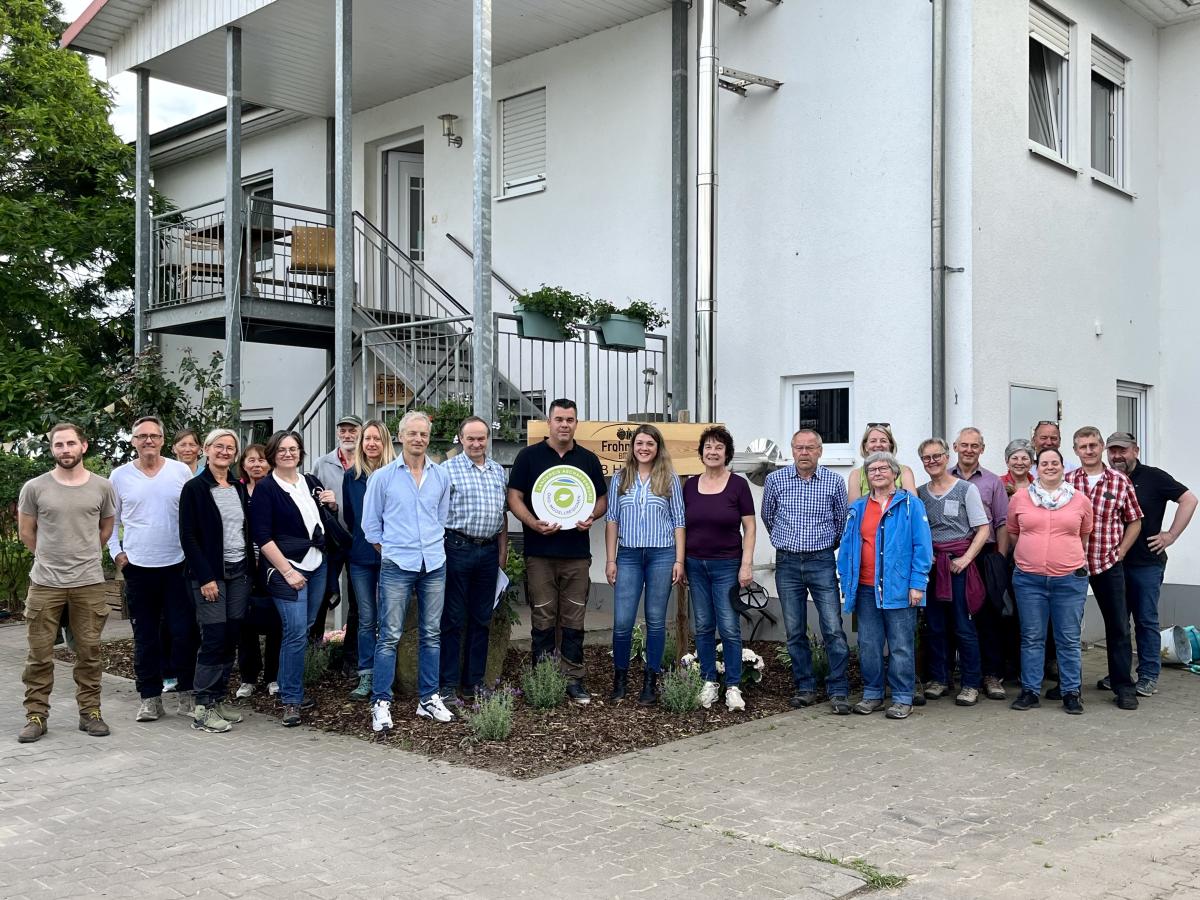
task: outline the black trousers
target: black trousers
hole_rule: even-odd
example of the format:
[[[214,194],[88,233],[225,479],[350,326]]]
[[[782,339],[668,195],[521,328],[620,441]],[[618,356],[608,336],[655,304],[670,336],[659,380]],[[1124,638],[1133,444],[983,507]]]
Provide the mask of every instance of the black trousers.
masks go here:
[[[173,565],[162,567],[143,567],[128,563],[123,570],[126,594],[134,637],[134,659],[135,681],[141,699],[161,696],[164,672],[178,678],[180,691],[192,691],[198,635],[191,593],[184,577],[184,562]],[[164,634],[170,638],[164,642]]]
[[[1132,645],[1129,616],[1125,593],[1124,563],[1119,562],[1111,568],[1099,574],[1090,576],[1089,581],[1104,621],[1105,629],[1108,669],[1113,692],[1119,696],[1133,694],[1132,663]]]
[[[277,682],[279,659],[282,637],[282,624],[272,599],[268,596],[250,596],[246,616],[242,623],[238,646],[238,668],[242,682],[257,683]],[[262,638],[265,638],[265,652],[262,646]]]

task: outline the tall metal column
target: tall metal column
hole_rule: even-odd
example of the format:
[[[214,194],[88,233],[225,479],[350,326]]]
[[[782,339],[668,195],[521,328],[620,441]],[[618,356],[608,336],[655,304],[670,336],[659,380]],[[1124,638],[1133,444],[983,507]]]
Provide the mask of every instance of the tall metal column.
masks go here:
[[[689,162],[687,100],[688,74],[688,23],[690,4],[687,0],[675,0],[672,13],[672,190],[671,205],[672,227],[671,262],[672,293],[671,370],[672,412],[677,413],[682,409],[690,410],[688,370],[688,323],[690,318],[688,284],[688,205],[687,174]]]
[[[473,184],[472,245],[473,251],[473,324],[472,347],[473,401],[474,413],[489,423],[494,421],[497,412],[494,393],[491,231],[492,217],[492,109],[492,0],[473,0],[473,80],[472,84]]]
[[[945,197],[946,0],[932,0],[932,75],[931,96],[932,118],[931,145],[931,392],[932,434],[941,436],[946,434],[947,421],[946,400],[946,314],[945,288],[946,280],[944,217]]]
[[[240,401],[241,375],[241,337],[242,325],[240,313],[241,285],[241,259],[244,210],[241,180],[242,74],[242,36],[240,28],[228,26],[226,30],[226,175],[225,183],[223,257],[225,332],[224,377],[226,395],[233,401]]]
[[[696,316],[697,342],[696,393],[696,422],[714,421],[716,396],[716,321],[717,251],[716,240],[717,218],[718,82],[719,69],[718,48],[718,0],[697,0],[698,51],[697,60],[697,201],[696,224]]]
[[[353,409],[352,315],[354,299],[353,221],[352,210],[352,0],[335,0],[335,117],[334,182],[335,271],[334,348],[335,377],[333,398],[335,415],[341,416]]]
[[[152,221],[150,202],[150,186],[149,71],[139,68],[136,72],[137,83],[136,94],[136,124],[135,223],[134,354],[141,353],[147,346],[145,327],[149,304],[151,288]]]

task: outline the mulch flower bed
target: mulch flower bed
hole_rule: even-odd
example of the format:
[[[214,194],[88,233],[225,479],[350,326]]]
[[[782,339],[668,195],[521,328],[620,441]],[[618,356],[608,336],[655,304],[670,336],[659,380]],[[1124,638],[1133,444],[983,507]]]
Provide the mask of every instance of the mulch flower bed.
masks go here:
[[[728,713],[722,699],[710,709],[677,715],[661,707],[640,707],[635,700],[641,685],[641,673],[631,670],[629,698],[615,705],[606,702],[614,671],[608,647],[586,647],[587,685],[594,698],[585,708],[568,703],[548,711],[533,709],[519,696],[515,702],[512,733],[505,741],[478,742],[461,716],[445,725],[415,716],[416,698],[397,698],[393,705],[394,729],[380,736],[370,730],[370,703],[350,700],[347,695],[356,681],[332,672],[316,684],[306,687],[306,695],[315,701],[315,707],[303,714],[304,724],[330,732],[348,735],[448,762],[477,768],[516,778],[533,778],[638,749],[646,748],[788,711],[792,685],[789,668],[776,661],[777,643],[757,641],[745,645],[761,655],[767,664],[761,682],[742,686],[747,708],[743,713]],[[102,652],[105,671],[127,678],[133,678],[132,640],[104,642]],[[530,660],[528,652],[509,649],[502,681],[517,689]],[[281,714],[277,700],[260,691],[246,701],[255,711],[274,716]],[[855,659],[851,656],[851,694],[857,694],[860,685]],[[60,647],[55,656],[69,662],[71,653]],[[236,671],[231,691],[237,687]]]

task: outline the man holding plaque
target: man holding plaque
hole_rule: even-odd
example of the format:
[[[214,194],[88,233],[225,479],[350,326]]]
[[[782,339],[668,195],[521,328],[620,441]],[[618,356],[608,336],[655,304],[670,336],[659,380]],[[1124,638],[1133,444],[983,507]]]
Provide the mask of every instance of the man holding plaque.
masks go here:
[[[523,525],[527,585],[532,611],[531,645],[535,662],[558,651],[562,671],[570,679],[567,692],[572,701],[583,706],[592,699],[584,686],[584,619],[589,589],[591,553],[588,529],[607,512],[606,484],[601,463],[594,453],[576,444],[574,437],[578,424],[576,403],[569,399],[555,399],[549,406],[547,439],[523,449],[516,458],[510,474],[507,495],[509,508]],[[562,635],[556,647],[556,634]]]

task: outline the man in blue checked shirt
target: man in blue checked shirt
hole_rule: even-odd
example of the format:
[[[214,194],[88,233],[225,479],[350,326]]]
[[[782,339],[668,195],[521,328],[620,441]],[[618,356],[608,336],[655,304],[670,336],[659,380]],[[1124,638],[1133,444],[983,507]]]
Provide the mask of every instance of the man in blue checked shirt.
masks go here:
[[[451,481],[450,500],[445,536],[447,575],[445,601],[441,623],[440,695],[444,701],[454,697],[460,686],[468,696],[484,687],[490,628],[499,570],[507,556],[506,501],[506,476],[502,466],[488,456],[490,428],[483,419],[472,415],[461,423],[457,437],[462,451],[441,465]]]
[[[835,550],[848,515],[847,488],[842,478],[818,463],[823,449],[822,437],[814,430],[800,429],[790,440],[795,465],[772,472],[765,481],[761,515],[776,551],[776,581],[785,622],[795,690],[789,701],[792,708],[810,707],[816,700],[816,686],[807,631],[806,597],[810,592],[816,607],[829,664],[826,685],[834,714],[849,715],[847,668],[848,646],[842,623],[836,571]]]

